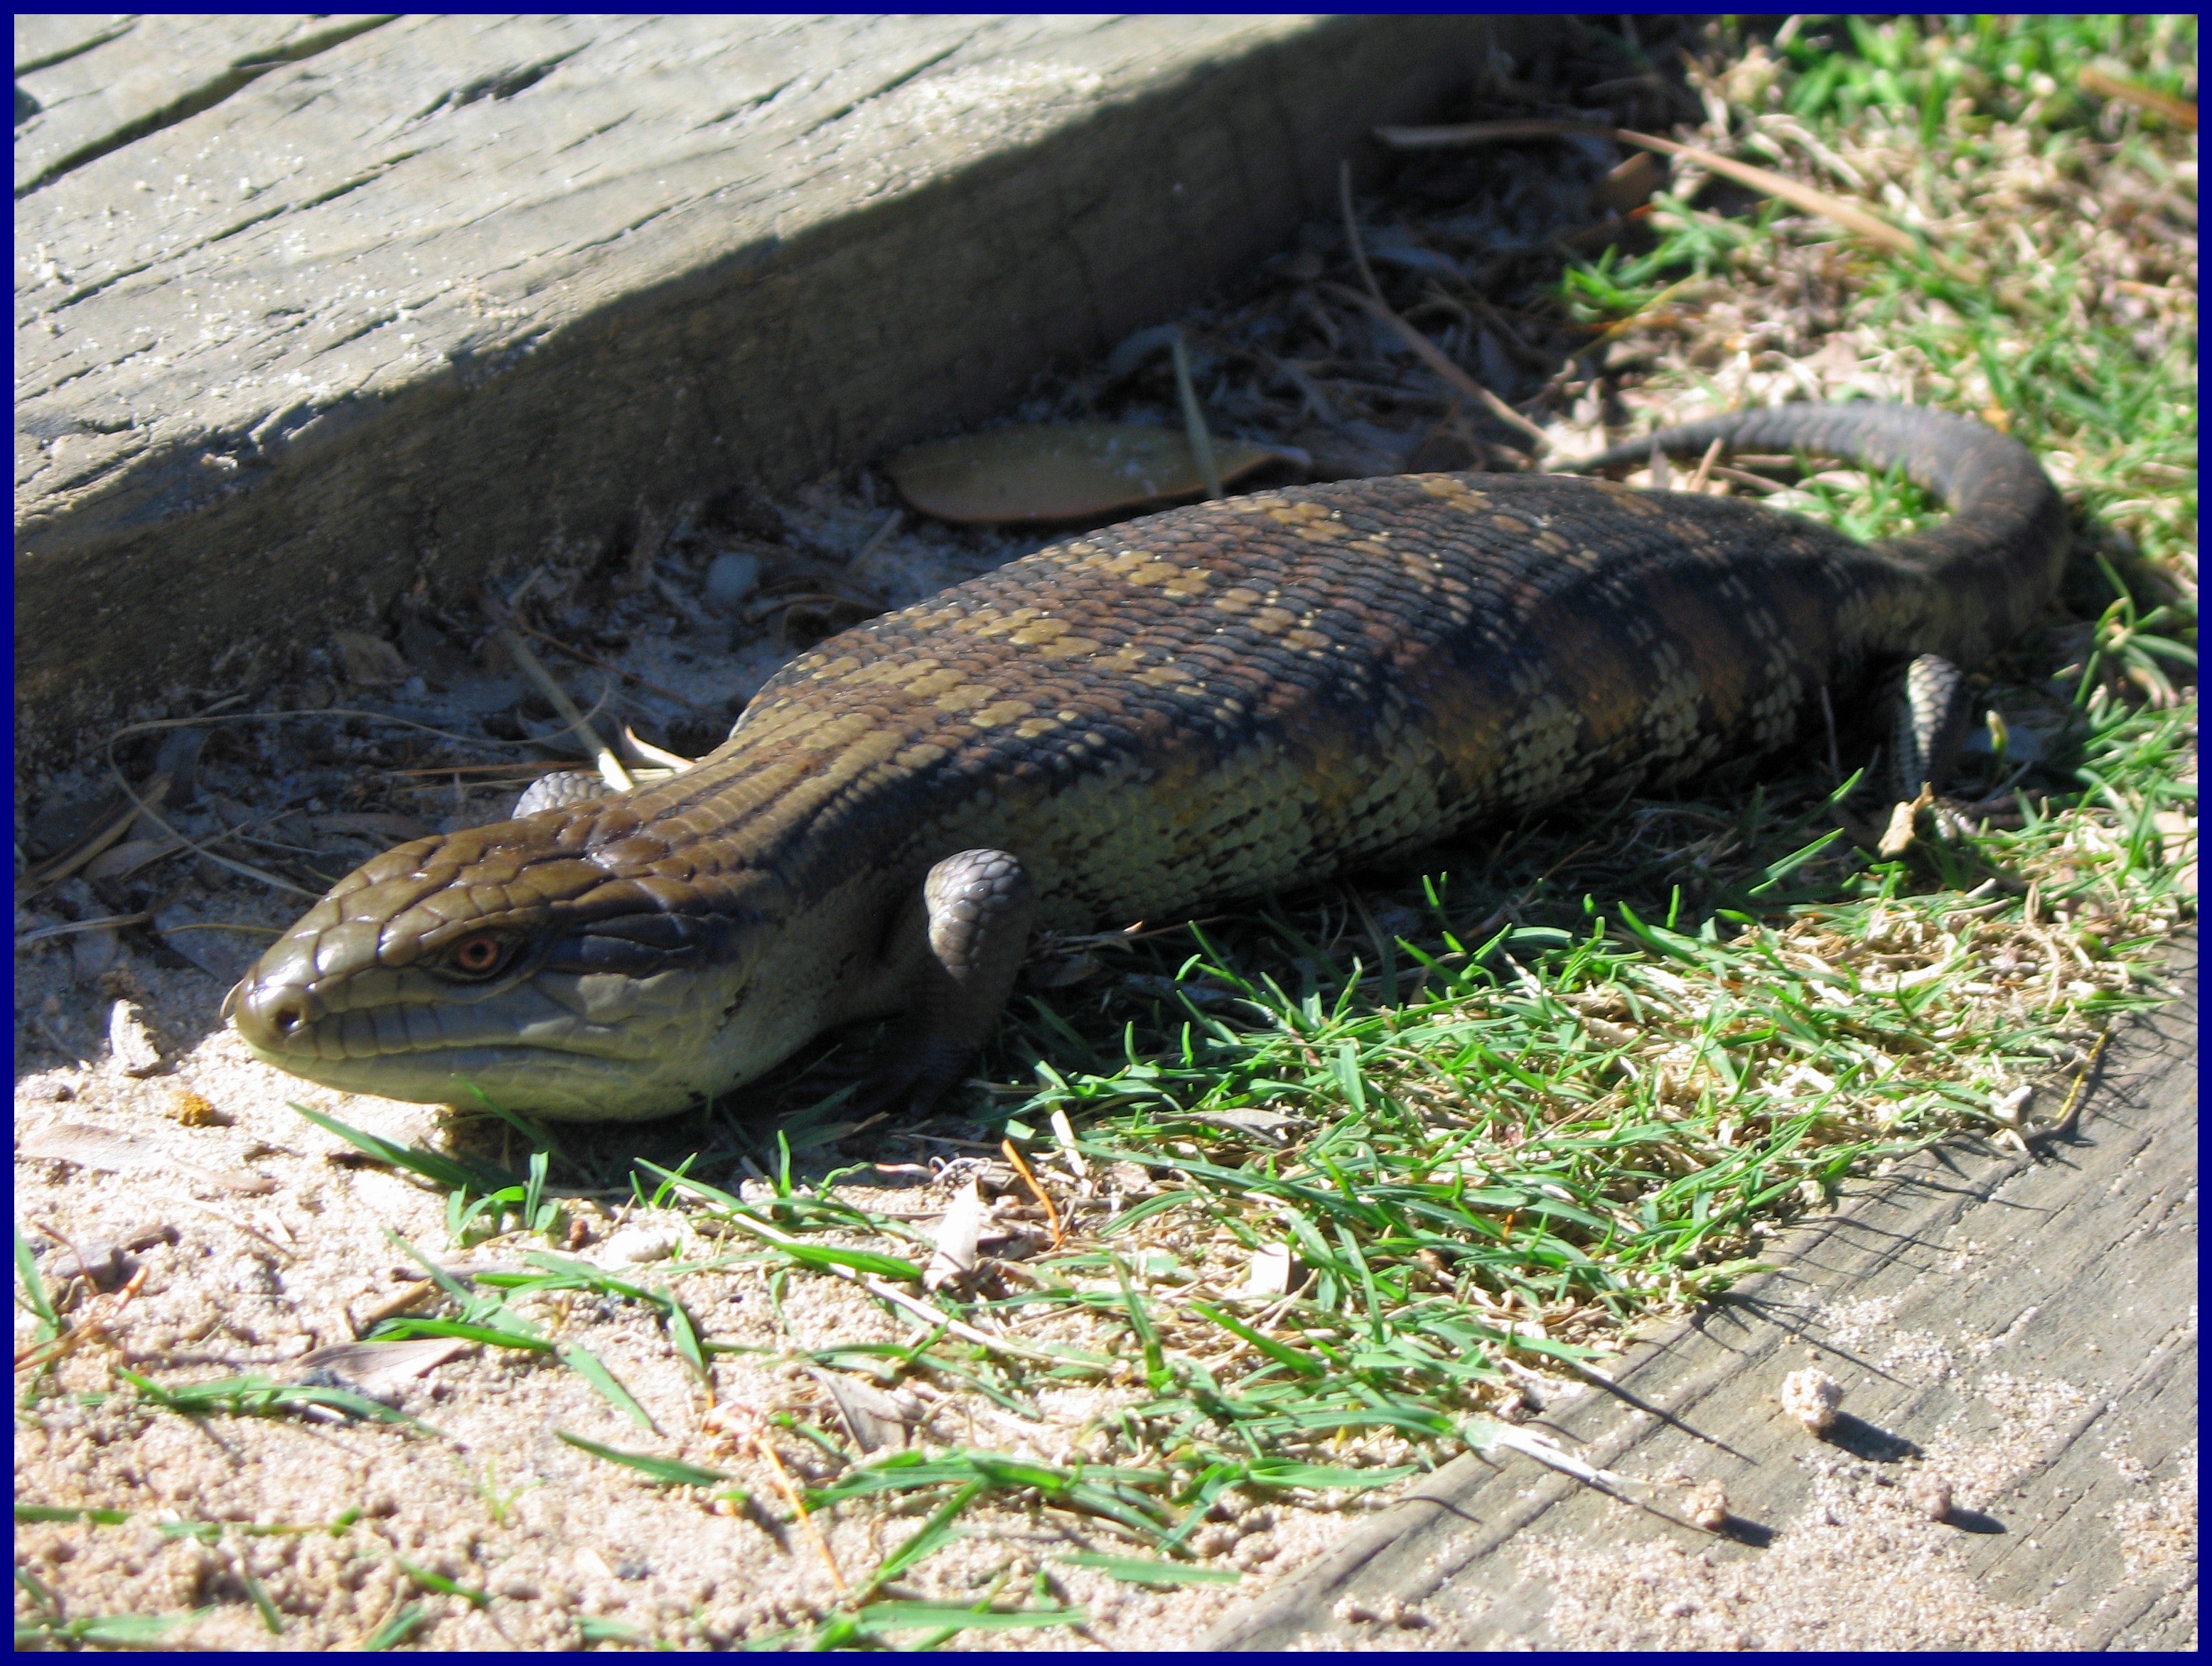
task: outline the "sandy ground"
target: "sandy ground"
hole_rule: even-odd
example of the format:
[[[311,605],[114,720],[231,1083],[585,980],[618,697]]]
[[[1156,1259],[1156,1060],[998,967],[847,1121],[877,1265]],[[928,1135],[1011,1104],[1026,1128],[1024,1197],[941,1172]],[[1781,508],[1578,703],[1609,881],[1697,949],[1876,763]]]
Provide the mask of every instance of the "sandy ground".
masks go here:
[[[435,1140],[427,1109],[302,1087],[253,1062],[228,1031],[199,1034],[155,1076],[134,1079],[112,1061],[33,1071],[17,1084],[18,1219],[29,1224],[51,1280],[64,1257],[124,1243],[123,1288],[77,1309],[109,1314],[105,1333],[63,1359],[16,1426],[18,1503],[129,1511],[126,1523],[21,1525],[17,1553],[64,1602],[67,1616],[212,1611],[172,1641],[220,1648],[356,1646],[412,1602],[430,1622],[419,1639],[436,1648],[552,1647],[577,1643],[580,1620],[606,1620],[666,1641],[721,1645],[811,1620],[836,1600],[828,1561],[790,1524],[766,1466],[714,1428],[705,1395],[644,1304],[566,1294],[521,1305],[554,1341],[587,1347],[643,1408],[654,1427],[641,1429],[577,1375],[538,1355],[467,1346],[415,1378],[367,1383],[436,1432],[291,1417],[188,1419],[144,1406],[115,1375],[120,1366],[169,1383],[256,1371],[292,1381],[423,1276],[398,1239],[448,1266],[520,1268],[519,1239],[451,1250],[440,1195],[360,1155],[286,1107],[294,1099],[398,1140]],[[744,1246],[702,1237],[681,1213],[573,1204],[574,1254],[680,1299],[706,1339],[761,1351],[714,1358],[714,1402],[843,1432],[821,1383],[790,1353],[909,1339],[910,1328],[834,1279],[797,1280],[781,1302],[758,1265],[677,1270],[706,1262],[754,1260]],[[1056,1596],[1091,1610],[1085,1633],[1058,1643],[1164,1644],[1210,1618],[1226,1592],[1160,1596],[1049,1559],[1070,1549],[1147,1554],[1103,1524],[1053,1511],[976,1509],[909,1588],[971,1602],[989,1590]],[[1079,1388],[1039,1395],[1036,1420],[926,1383],[908,1396],[915,1441],[1070,1461],[1102,1410],[1142,1397],[1133,1389]],[[1337,1525],[1334,1512],[1234,1499],[1199,1541],[1209,1559],[1259,1578],[1313,1554]],[[725,1469],[757,1500],[738,1509],[696,1487],[663,1488],[563,1444],[556,1431]],[[204,974],[145,970],[122,961],[155,1027],[191,1037],[220,993]],[[848,1579],[869,1572],[917,1523],[849,1505],[821,1525]],[[852,1201],[929,1217],[944,1205],[946,1186],[911,1174],[904,1189],[842,1187]],[[833,1472],[805,1439],[776,1434],[784,1464],[801,1485]],[[405,1563],[489,1596],[483,1606],[424,1590]],[[273,1637],[254,1603],[256,1582],[285,1629]],[[673,1140],[646,1137],[643,1152],[678,1162]],[[1105,1341],[1060,1325],[1054,1340]],[[18,1351],[31,1340],[19,1308]]]

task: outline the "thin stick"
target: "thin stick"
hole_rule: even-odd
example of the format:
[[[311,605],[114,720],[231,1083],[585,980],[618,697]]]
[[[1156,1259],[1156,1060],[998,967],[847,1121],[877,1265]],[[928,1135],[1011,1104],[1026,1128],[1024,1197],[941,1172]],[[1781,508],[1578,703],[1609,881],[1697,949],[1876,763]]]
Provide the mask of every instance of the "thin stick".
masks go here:
[[[774,1449],[766,1438],[765,1428],[757,1427],[752,1433],[755,1448],[769,1464],[781,1493],[793,1510],[801,1526],[827,1567],[840,1594],[848,1597],[852,1594],[825,1538],[811,1517]]]
[[[252,866],[216,854],[211,847],[234,836],[242,836],[238,829],[224,829],[202,841],[190,840],[161,816],[150,793],[155,783],[167,781],[159,775],[149,781],[149,799],[141,799],[123,776],[112,754],[115,743],[131,735],[204,726],[208,714],[195,718],[148,721],[125,726],[110,733],[104,744],[107,768],[120,787],[159,828],[183,842],[184,849],[216,865],[276,889],[315,901],[319,895]],[[501,743],[447,731],[386,714],[339,708],[319,708],[286,712],[256,712],[234,714],[230,721],[271,721],[305,717],[349,717],[385,723],[474,746],[527,743]]]
[[[224,827],[204,840],[193,840],[178,830],[159,813],[169,790],[170,776],[165,773],[150,777],[143,796],[132,788],[114,763],[112,751],[113,742],[129,731],[125,729],[108,737],[110,773],[137,807],[129,820],[142,813],[178,842],[178,848],[165,855],[191,854],[258,882],[313,900],[319,895],[252,866],[216,854],[212,847],[241,834],[240,829]],[[28,895],[19,892],[18,904]],[[86,860],[94,853],[81,852]]]
[[[1032,1192],[1044,1209],[1053,1234],[1053,1249],[1057,1250],[1064,1241],[1065,1232],[1057,1209],[1018,1151],[1012,1140],[1002,1140],[1002,1151]]]
[[[24,876],[23,886],[17,893],[18,905],[46,887],[76,872],[122,838],[142,813],[149,813],[163,802],[170,788],[171,777],[164,772],[149,779],[143,799],[124,784],[132,804],[112,822],[72,849]]]
[[[1716,465],[1711,471],[1714,477],[1728,480],[1733,483],[1754,489],[1763,494],[1772,495],[1791,489],[1788,486],[1741,469]]]
[[[1841,785],[1842,776],[1836,727],[1829,690],[1825,682],[1820,687],[1820,695],[1832,773],[1832,785]]]
[[[532,760],[514,760],[497,763],[448,764],[437,766],[397,768],[383,772],[389,775],[402,777],[422,777],[499,773],[548,773],[568,767],[563,763]]]
[[[1606,138],[1687,160],[1808,212],[1826,217],[1867,239],[1905,255],[1923,254],[1953,277],[1970,278],[1972,275],[1954,260],[1896,227],[1848,201],[1773,173],[1699,148],[1638,132],[1583,123],[1544,119],[1524,119],[1474,123],[1450,126],[1377,128],[1376,136],[1388,145],[1402,149],[1431,149],[1528,137],[1572,136]]]
[[[2095,1068],[2111,1039],[2112,1032],[2109,1029],[2100,1033],[2077,1074],[2058,1120],[2055,1123],[2028,1136],[2030,1140],[2046,1140],[2067,1136],[2073,1128],[2087,1079]]]
[[[1708,448],[1686,490],[1694,494],[1701,494],[1705,492],[1712,471],[1724,447],[1725,440],[1715,439]]]
[[[584,741],[594,756],[600,776],[613,791],[629,790],[635,784],[622,763],[512,627],[503,623],[495,626],[494,635],[526,678],[544,694],[568,729]]]
[[[1212,444],[1197,398],[1183,336],[1179,327],[1170,339],[1171,356],[1188,441],[1210,501],[1225,496]]]
[[[1340,199],[1348,244],[1367,292],[1364,297],[1334,284],[1324,286],[1349,298],[1390,326],[1434,372],[1485,406],[1494,416],[1532,437],[1540,453],[1550,447],[1542,431],[1486,386],[1477,382],[1390,307],[1383,298],[1363,247],[1353,212],[1348,161],[1340,162]]]
[[[848,565],[857,566],[867,560],[896,532],[902,522],[903,512],[896,508],[893,508]]]
[[[2197,105],[2135,82],[2118,79],[2092,67],[2081,70],[2076,81],[2083,89],[2102,98],[2117,99],[2158,114],[2194,133],[2197,127],[2198,112]]]
[[[1393,330],[1431,370],[1462,392],[1476,400],[1500,421],[1528,436],[1540,452],[1550,449],[1550,442],[1541,429],[1471,376],[1378,297],[1364,295],[1341,285],[1326,283],[1320,287],[1358,307]]]
[[[1340,160],[1340,204],[1350,251],[1367,290],[1379,301],[1381,293],[1364,250],[1364,246],[1358,231],[1353,209],[1348,160]]]
[[[111,1296],[100,1298],[100,1306],[60,1335],[46,1343],[35,1345],[15,1355],[14,1370],[41,1369],[67,1355],[88,1341],[105,1337],[126,1305],[138,1294],[151,1274],[151,1263],[142,1263],[128,1282]]]
[[[14,941],[18,948],[65,935],[149,922],[154,917],[149,911],[143,911],[134,914],[59,923],[39,928],[17,936]]]
[[[609,672],[647,690],[676,702],[693,711],[711,714],[711,708],[654,683],[611,661],[517,620],[512,628],[556,648],[580,661]]]

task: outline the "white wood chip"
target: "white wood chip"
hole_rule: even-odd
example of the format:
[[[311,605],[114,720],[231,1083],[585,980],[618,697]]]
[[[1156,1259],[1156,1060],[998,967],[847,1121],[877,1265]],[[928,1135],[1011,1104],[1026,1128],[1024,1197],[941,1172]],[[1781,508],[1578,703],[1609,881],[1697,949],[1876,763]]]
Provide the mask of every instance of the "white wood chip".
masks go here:
[[[137,1006],[126,1000],[117,1000],[111,1009],[108,1027],[111,1056],[119,1069],[130,1076],[141,1078],[152,1074],[162,1066],[161,1054]]]
[[[1236,1292],[1241,1296],[1266,1298],[1282,1296],[1289,1291],[1293,1256],[1286,1243],[1265,1243],[1254,1251],[1244,1281]]]
[[[989,1213],[977,1180],[970,1178],[965,1186],[955,1193],[933,1235],[937,1248],[924,1272],[923,1287],[931,1292],[975,1269],[979,1239]]]

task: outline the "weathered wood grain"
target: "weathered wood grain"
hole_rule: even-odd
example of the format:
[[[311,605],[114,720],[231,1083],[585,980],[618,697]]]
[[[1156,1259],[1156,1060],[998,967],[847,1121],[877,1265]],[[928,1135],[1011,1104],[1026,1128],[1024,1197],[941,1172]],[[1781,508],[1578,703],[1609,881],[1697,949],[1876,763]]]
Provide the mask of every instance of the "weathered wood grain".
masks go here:
[[[1929,1152],[1777,1248],[1779,1264],[1613,1373],[1622,1388],[1668,1422],[1595,1389],[1539,1421],[1579,1457],[1635,1479],[1617,1499],[1516,1456],[1455,1459],[1416,1493],[1221,1623],[1212,1648],[1805,1647],[1820,1628],[1875,1633],[1827,1646],[1990,1647],[2027,1636],[2048,1647],[2192,1648],[2196,1633],[2196,958],[2190,944],[2172,1007],[2128,1023],[2097,1070],[2075,1128],[2025,1158],[1989,1146]],[[1810,1367],[1844,1385],[1844,1423],[1817,1443],[1775,1403],[1783,1377]],[[1723,1485],[1734,1520],[1725,1536],[1699,1532],[1680,1519],[1686,1493],[1668,1474]],[[1941,1526],[1893,1505],[1922,1474],[1949,1475],[1960,1507]],[[1825,1534],[1833,1555],[1789,1554]]]
[[[143,137],[211,108],[270,70],[322,53],[390,20],[374,15],[234,15],[19,17],[15,21],[18,107],[15,138],[15,188],[18,198]]]
[[[773,487],[981,416],[1059,354],[1093,350],[1198,295],[1329,202],[1339,158],[1360,155],[1371,123],[1425,113],[1472,73],[1486,26],[1458,18],[413,18],[142,20],[120,35],[59,20],[18,31],[19,88],[41,107],[19,131],[16,495],[19,747],[52,753],[142,696],[177,687],[248,686],[321,629],[364,625],[418,575],[450,595],[517,563],[612,550],[639,518],[741,482]]]

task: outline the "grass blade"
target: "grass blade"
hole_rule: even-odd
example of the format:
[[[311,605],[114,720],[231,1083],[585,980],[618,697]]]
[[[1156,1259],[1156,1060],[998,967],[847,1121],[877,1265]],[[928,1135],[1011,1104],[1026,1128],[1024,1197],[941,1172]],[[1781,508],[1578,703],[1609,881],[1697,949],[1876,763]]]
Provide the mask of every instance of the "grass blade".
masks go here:
[[[1243,1575],[1236,1570],[1211,1568],[1142,1558],[1120,1557],[1089,1552],[1071,1552],[1054,1556],[1054,1562],[1100,1572],[1120,1581],[1156,1586],[1232,1584],[1240,1582]]]
[[[681,1460],[612,1448],[565,1430],[556,1429],[556,1435],[565,1443],[605,1461],[635,1470],[659,1485],[711,1486],[733,1479],[729,1474],[693,1464]]]
[[[913,1601],[884,1601],[867,1605],[855,1617],[863,1630],[874,1631],[944,1627],[949,1633],[963,1630],[1000,1631],[1084,1624],[1090,1615],[1085,1608],[1057,1608],[1001,1610],[959,1607],[954,1604]]]
[[[869,1582],[866,1589],[869,1592],[898,1577],[950,1540],[957,1517],[985,1489],[987,1482],[978,1478],[962,1487],[933,1513],[921,1528],[884,1560]]]
[[[289,1107],[319,1127],[386,1163],[416,1174],[449,1191],[465,1189],[494,1190],[526,1185],[526,1177],[500,1173],[416,1146],[403,1146],[293,1101]]]
[[[590,1383],[598,1391],[640,1426],[655,1433],[659,1432],[649,1415],[594,1353],[579,1344],[566,1344],[556,1349],[559,1359]]]

